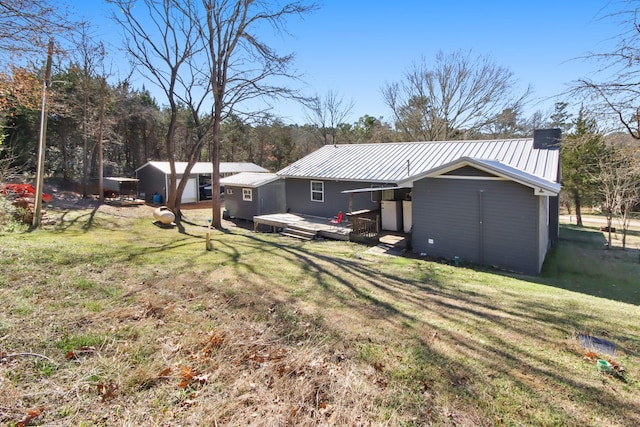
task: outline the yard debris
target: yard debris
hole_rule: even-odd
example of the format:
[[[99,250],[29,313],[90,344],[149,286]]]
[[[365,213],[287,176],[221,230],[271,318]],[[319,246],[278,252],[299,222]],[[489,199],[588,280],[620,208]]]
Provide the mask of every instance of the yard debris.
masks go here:
[[[18,208],[14,218],[26,224],[32,224],[35,208],[35,202],[36,188],[29,184],[24,184],[8,183],[6,184],[0,184],[0,194],[2,194],[9,200],[11,200],[13,205]],[[52,224],[56,222],[48,217],[47,212],[43,210],[40,212],[42,224]],[[46,203],[50,202],[53,197],[49,194],[42,194],[42,201]]]
[[[104,402],[111,400],[116,397],[116,393],[118,389],[118,387],[116,384],[99,382],[96,386],[101,401]]]
[[[592,352],[597,352],[606,354],[612,356],[616,356],[616,346],[613,342],[600,338],[595,337],[585,333],[578,333],[578,339],[581,345],[588,350]]]
[[[32,424],[35,419],[36,418],[41,415],[45,408],[44,407],[40,407],[32,410],[29,410],[25,416],[19,421],[15,424],[18,427],[23,427],[32,425],[34,424]]]

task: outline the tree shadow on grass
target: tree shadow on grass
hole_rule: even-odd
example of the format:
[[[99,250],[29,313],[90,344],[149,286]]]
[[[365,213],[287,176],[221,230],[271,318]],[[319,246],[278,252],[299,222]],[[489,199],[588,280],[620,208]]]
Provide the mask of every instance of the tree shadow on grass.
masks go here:
[[[217,243],[221,254],[227,254],[233,267],[259,275],[261,268],[253,264],[250,254],[254,251],[267,251],[276,264],[294,263],[300,266],[298,281],[310,283],[314,292],[320,295],[317,310],[324,313],[325,307],[338,307],[356,314],[370,327],[387,327],[390,334],[403,333],[414,337],[406,344],[414,347],[420,359],[407,367],[413,369],[405,384],[431,384],[443,381],[459,391],[462,405],[478,408],[485,417],[492,415],[492,406],[486,402],[486,393],[501,391],[497,384],[511,383],[506,393],[522,394],[546,405],[546,414],[538,419],[535,412],[527,412],[528,423],[544,423],[561,413],[563,422],[569,425],[578,425],[585,420],[582,415],[569,410],[572,400],[579,399],[586,406],[603,410],[608,416],[621,415],[628,421],[640,421],[630,403],[585,377],[585,372],[574,365],[581,355],[559,345],[583,324],[597,322],[596,318],[579,310],[574,313],[557,313],[557,307],[552,304],[531,309],[531,301],[516,292],[509,298],[518,300],[505,306],[501,301],[481,292],[461,292],[465,286],[451,283],[433,269],[426,268],[422,277],[410,278],[379,267],[377,262],[319,252],[313,248],[314,243],[301,243],[248,234],[242,248],[221,238]],[[284,276],[262,277],[268,289],[279,289],[276,295],[291,292]],[[513,420],[514,414],[500,413],[511,409],[503,407],[494,415]],[[289,300],[280,302],[292,307],[300,302],[293,295]],[[413,269],[433,264],[420,260],[414,260]],[[370,345],[383,347],[387,344],[373,340]],[[438,369],[425,368],[436,364]],[[557,397],[549,399],[549,393]]]
[[[313,242],[303,243],[284,238],[247,232],[214,232],[214,251],[208,252],[200,245],[202,228],[191,230],[186,222],[183,230],[153,233],[149,227],[142,228],[119,249],[127,261],[147,262],[147,257],[165,251],[169,258],[184,256],[183,265],[191,265],[197,256],[209,261],[197,265],[202,278],[222,267],[237,271],[238,287],[256,311],[277,305],[289,311],[301,306],[327,318],[325,335],[343,336],[345,327],[329,317],[341,311],[349,311],[358,330],[345,345],[350,345],[355,358],[362,346],[376,347],[382,363],[388,382],[397,382],[397,411],[411,411],[414,415],[427,414],[416,423],[448,425],[491,425],[487,420],[499,420],[506,425],[524,422],[531,425],[550,423],[554,419],[568,425],[580,425],[586,418],[572,410],[577,400],[591,415],[601,410],[609,420],[621,418],[626,422],[640,422],[628,400],[587,377],[588,368],[580,367],[581,355],[562,347],[563,340],[584,323],[593,323],[598,320],[581,310],[568,308],[568,313],[558,313],[556,305],[529,301],[526,293],[519,294],[517,287],[505,286],[506,303],[473,282],[474,272],[414,259],[398,265],[372,257],[349,257],[350,246],[335,245],[342,251],[336,254],[331,243]],[[413,361],[403,360],[394,366],[394,349],[387,346],[406,346],[416,355]],[[538,418],[537,411],[506,407],[493,409],[504,400],[523,408],[531,403],[543,405],[547,414]],[[210,298],[211,290],[228,291],[228,283],[207,283],[205,298]],[[302,301],[294,292],[302,286],[310,296]],[[407,388],[416,405],[410,409],[405,397]],[[263,269],[265,261],[282,268]],[[362,247],[352,246],[353,252],[362,252]],[[169,270],[167,277],[178,273]]]

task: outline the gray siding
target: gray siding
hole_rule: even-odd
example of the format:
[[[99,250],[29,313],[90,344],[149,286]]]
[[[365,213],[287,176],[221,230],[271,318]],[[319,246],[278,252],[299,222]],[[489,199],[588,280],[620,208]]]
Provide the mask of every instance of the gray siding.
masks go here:
[[[443,175],[464,176],[490,177],[494,177],[496,176],[486,172],[470,166],[464,166],[449,172]]]
[[[343,194],[341,191],[365,188],[370,188],[373,183],[363,182],[348,182],[324,180],[316,180],[324,182],[324,202],[311,201],[310,183],[311,179],[285,178],[286,191],[286,200],[287,210],[294,213],[319,216],[328,218],[334,216],[340,211],[345,212],[349,212],[349,194]],[[379,202],[371,202],[371,192],[353,194],[353,211],[365,209],[379,209]],[[377,187],[382,184],[376,184]]]
[[[257,215],[263,215],[277,213],[282,213],[286,211],[286,206],[285,183],[283,179],[263,185],[255,190],[259,191],[258,195],[259,199],[258,211]]]
[[[255,192],[254,188],[254,196],[252,201],[247,201],[243,200],[242,187],[226,185],[225,188],[225,193],[224,197],[225,209],[231,217],[248,220],[251,220],[255,214],[258,205],[256,201]],[[232,194],[229,194],[230,190]]]
[[[243,200],[243,186],[225,185],[225,208],[230,216],[241,219],[252,220],[254,216],[286,212],[285,201],[284,182],[280,180],[256,188],[252,188],[252,201],[247,201]],[[231,190],[234,193],[229,195],[227,190]]]
[[[553,196],[549,198],[549,239],[550,241],[549,246],[554,245],[557,241],[559,237],[559,221],[560,209],[559,196]]]
[[[539,273],[545,258],[546,253],[550,245],[549,234],[549,225],[546,220],[551,217],[549,210],[549,197],[538,197],[539,201],[539,217],[538,221],[539,227],[539,238],[538,249],[539,251],[538,268]]]
[[[154,167],[149,165],[137,171],[136,175],[139,180],[138,189],[139,194],[144,193],[144,197],[145,201],[150,202],[152,201],[153,195],[155,193],[162,195],[163,203],[166,203],[166,197],[165,174]]]
[[[413,224],[412,243],[414,252],[450,259],[458,256],[461,260],[531,274],[539,273],[541,262],[540,257],[546,250],[538,250],[539,240],[540,202],[531,189],[511,181],[428,178],[414,182],[413,195]],[[431,238],[433,243],[429,244]]]

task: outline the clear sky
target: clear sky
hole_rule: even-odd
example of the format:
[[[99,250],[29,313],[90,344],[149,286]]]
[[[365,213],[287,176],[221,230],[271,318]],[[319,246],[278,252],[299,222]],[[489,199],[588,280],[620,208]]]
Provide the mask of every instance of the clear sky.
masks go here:
[[[390,113],[381,96],[381,88],[388,82],[401,81],[404,71],[423,58],[432,61],[437,52],[471,51],[473,55],[485,55],[512,71],[523,92],[530,84],[534,92],[526,115],[538,110],[551,111],[556,96],[566,90],[569,83],[594,71],[595,64],[577,59],[591,52],[604,50],[613,43],[612,38],[621,32],[612,19],[602,18],[616,7],[605,0],[541,0],[531,1],[425,0],[406,1],[320,0],[318,10],[300,19],[291,19],[287,27],[292,36],[271,40],[281,53],[296,53],[295,67],[304,76],[304,93],[324,95],[331,90],[355,105],[349,121],[353,122],[365,114],[390,119]],[[96,33],[110,36],[119,31],[115,25],[104,18],[108,6],[101,2],[77,0],[77,11],[93,23]],[[284,116],[288,122],[303,124],[306,120],[299,106],[284,103],[273,114]],[[141,87],[144,82],[139,78],[133,84]]]

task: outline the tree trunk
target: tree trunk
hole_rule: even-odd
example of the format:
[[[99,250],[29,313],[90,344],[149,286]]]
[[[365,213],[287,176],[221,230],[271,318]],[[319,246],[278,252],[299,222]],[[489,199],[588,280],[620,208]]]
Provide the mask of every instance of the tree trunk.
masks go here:
[[[211,153],[213,169],[212,184],[212,226],[219,230],[222,230],[221,213],[220,184],[220,173],[219,169],[220,163],[220,136],[222,117],[222,96],[223,90],[219,88],[214,93],[214,114],[212,130],[212,153]]]
[[[574,195],[574,199],[576,218],[576,225],[582,227],[583,225],[581,213],[581,206],[580,199],[578,195]]]
[[[176,191],[177,175],[175,165],[175,150],[174,137],[176,132],[178,116],[177,113],[177,107],[171,96],[170,98],[171,112],[169,124],[167,132],[165,136],[165,146],[170,167],[170,173],[168,186],[165,190],[167,195],[166,206],[174,213],[176,220],[180,220],[179,210],[177,213],[176,210]]]
[[[607,223],[608,239],[607,246],[607,250],[611,248],[612,238],[611,232],[612,220],[612,215],[610,211],[608,211],[606,217]]]

